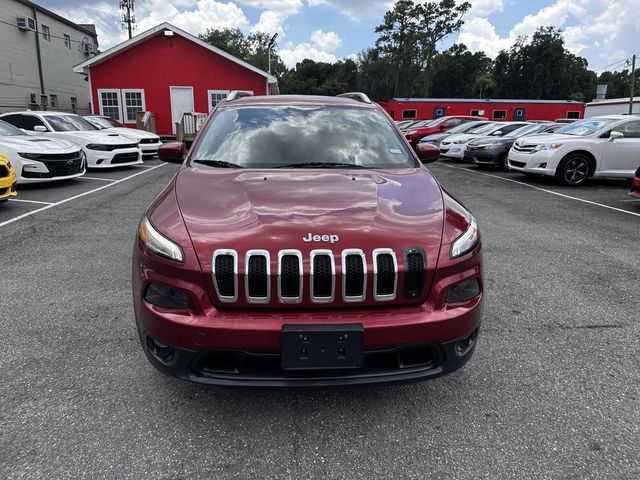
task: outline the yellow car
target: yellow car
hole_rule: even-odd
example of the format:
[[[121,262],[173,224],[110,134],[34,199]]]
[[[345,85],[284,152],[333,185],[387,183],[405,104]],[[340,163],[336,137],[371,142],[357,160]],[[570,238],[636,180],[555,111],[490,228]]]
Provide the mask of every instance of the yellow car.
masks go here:
[[[10,197],[14,197],[17,195],[16,190],[16,185],[17,179],[15,171],[6,157],[0,154],[0,201],[5,201]]]

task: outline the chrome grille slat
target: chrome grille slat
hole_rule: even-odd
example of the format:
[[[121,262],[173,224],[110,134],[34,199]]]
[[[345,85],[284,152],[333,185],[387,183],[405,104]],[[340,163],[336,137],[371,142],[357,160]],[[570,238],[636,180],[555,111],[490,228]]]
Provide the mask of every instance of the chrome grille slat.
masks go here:
[[[221,302],[228,303],[236,302],[238,298],[238,284],[237,280],[238,268],[238,255],[236,251],[232,249],[219,249],[214,252],[212,259],[212,271],[214,286],[217,294]],[[228,263],[231,257],[231,267]],[[229,291],[230,287],[232,291]]]
[[[396,256],[394,251],[389,248],[380,248],[373,251],[373,293],[375,301],[390,301],[396,298],[398,266]]]
[[[277,281],[278,293],[278,298],[281,303],[298,303],[302,302],[303,290],[303,270],[302,253],[298,250],[290,250],[280,250],[278,254],[278,277]],[[291,257],[298,261],[291,260]],[[295,292],[295,296],[290,294]]]
[[[346,249],[342,251],[342,294],[344,302],[361,302],[365,300],[366,296],[366,287],[367,265],[365,254],[363,250],[359,249]],[[349,260],[350,257],[360,258],[359,263],[355,263],[355,260]],[[349,272],[350,262],[354,262],[352,267],[356,271]],[[357,282],[357,285],[351,286],[350,282]],[[360,275],[362,278],[361,289],[359,279]]]
[[[248,303],[257,304],[264,304],[269,303],[270,299],[271,270],[270,261],[270,253],[266,250],[250,250],[246,252],[245,261],[245,295]],[[265,279],[261,279],[262,275]],[[264,269],[264,274],[261,273]]]
[[[310,251],[310,291],[311,301],[315,303],[330,303],[334,301],[335,297],[335,262],[332,250],[318,249]],[[329,284],[327,289],[327,280]]]

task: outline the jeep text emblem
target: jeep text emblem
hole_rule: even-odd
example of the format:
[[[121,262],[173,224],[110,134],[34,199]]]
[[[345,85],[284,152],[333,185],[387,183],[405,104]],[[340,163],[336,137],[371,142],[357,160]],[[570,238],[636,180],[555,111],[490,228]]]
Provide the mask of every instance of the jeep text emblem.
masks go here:
[[[313,234],[309,232],[306,237],[303,237],[303,241],[307,243],[312,242],[326,242],[335,243],[339,241],[339,236],[335,234],[327,235],[323,235]]]

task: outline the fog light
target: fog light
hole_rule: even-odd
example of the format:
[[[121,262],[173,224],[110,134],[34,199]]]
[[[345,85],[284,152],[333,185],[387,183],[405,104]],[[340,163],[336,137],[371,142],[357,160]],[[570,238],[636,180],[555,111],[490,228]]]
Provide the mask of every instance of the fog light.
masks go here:
[[[478,332],[478,328],[469,335],[459,340],[456,344],[455,348],[456,352],[459,356],[463,356],[471,350],[477,338]]]
[[[165,308],[184,309],[188,309],[188,298],[186,293],[180,290],[160,284],[155,283],[151,283],[147,289],[144,298],[147,302],[157,306]]]
[[[446,299],[447,303],[461,303],[466,302],[480,294],[480,286],[477,277],[473,277],[457,284],[449,288]]]
[[[544,163],[540,164],[539,168],[545,168],[547,167],[547,163]]]
[[[163,363],[167,364],[173,361],[176,353],[174,349],[148,336],[147,339],[147,343],[149,350],[153,356]]]

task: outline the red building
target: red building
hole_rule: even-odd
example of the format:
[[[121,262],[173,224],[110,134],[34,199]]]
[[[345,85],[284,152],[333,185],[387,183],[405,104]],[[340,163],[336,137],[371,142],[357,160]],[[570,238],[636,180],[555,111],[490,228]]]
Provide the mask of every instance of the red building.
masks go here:
[[[414,119],[419,120],[436,118],[453,115],[474,115],[486,117],[491,120],[512,120],[516,121],[531,120],[554,120],[558,118],[584,118],[585,105],[581,102],[570,100],[512,100],[433,98],[395,98],[387,102],[381,102],[380,105],[396,120],[405,120]]]
[[[128,40],[74,67],[75,72],[87,75],[94,114],[106,115],[133,127],[136,123],[136,111],[152,112],[156,114],[157,133],[161,135],[175,134],[175,124],[185,112],[196,112],[207,113],[231,90],[251,91],[255,95],[277,93],[277,80],[271,75],[203,41],[168,23],[163,23]]]

